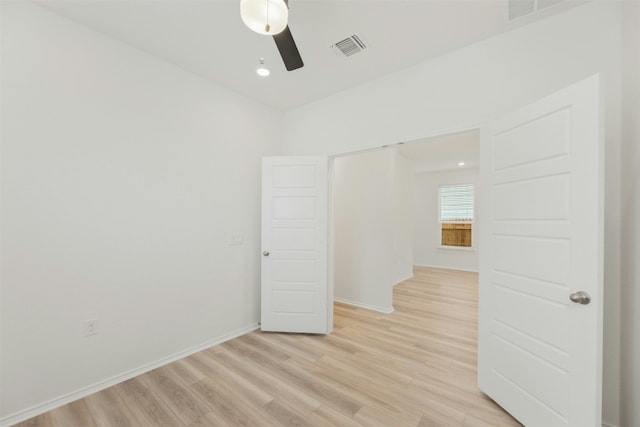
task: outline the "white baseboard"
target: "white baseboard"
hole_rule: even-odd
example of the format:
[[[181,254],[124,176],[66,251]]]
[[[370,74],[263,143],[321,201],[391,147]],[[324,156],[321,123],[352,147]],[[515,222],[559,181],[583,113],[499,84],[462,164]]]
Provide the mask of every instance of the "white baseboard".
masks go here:
[[[405,281],[414,278],[412,277],[416,277],[412,274],[402,279],[393,285],[394,286],[395,286]]]
[[[393,306],[387,307],[380,307],[361,303],[353,301],[346,299],[334,297],[334,301],[358,307],[383,313],[388,314],[394,312]]]
[[[162,366],[222,343],[260,328],[259,323],[257,323],[232,332],[190,348],[126,372],[48,401],[10,415],[5,416],[0,419],[0,427],[8,427],[44,413],[56,408],[85,397]]]
[[[459,268],[447,267],[431,265],[414,264],[414,266],[418,267],[433,268],[449,270],[462,271],[467,272],[478,273],[478,270],[472,270]]]

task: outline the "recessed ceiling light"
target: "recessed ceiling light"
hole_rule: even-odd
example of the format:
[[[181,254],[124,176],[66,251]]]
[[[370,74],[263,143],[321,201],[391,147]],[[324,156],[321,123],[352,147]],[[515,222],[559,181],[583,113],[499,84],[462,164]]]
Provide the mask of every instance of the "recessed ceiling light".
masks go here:
[[[466,164],[464,162],[460,162],[459,161],[458,166],[463,166]]]
[[[261,77],[266,77],[270,75],[270,71],[266,66],[264,63],[264,59],[263,58],[259,58],[259,63],[257,67],[256,68],[256,73]]]

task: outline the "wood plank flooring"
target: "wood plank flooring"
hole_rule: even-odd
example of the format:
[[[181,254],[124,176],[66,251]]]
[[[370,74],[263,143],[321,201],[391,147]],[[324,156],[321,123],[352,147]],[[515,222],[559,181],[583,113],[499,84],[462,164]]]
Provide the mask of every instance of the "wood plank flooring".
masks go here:
[[[337,303],[335,307],[335,332],[327,336],[253,332],[160,368],[17,425],[21,427],[89,427],[160,426],[183,427],[210,426],[364,426],[459,427],[520,426],[516,421],[476,388],[477,330],[477,274],[416,266],[414,278],[397,285],[394,291],[394,314],[384,314]]]

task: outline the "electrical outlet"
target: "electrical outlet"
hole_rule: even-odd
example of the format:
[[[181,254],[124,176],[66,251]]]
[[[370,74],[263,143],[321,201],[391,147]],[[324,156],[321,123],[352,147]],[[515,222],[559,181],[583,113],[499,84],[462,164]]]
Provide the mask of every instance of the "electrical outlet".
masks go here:
[[[87,319],[89,320],[85,320],[84,325],[85,337],[91,336],[93,335],[97,335],[99,331],[99,320],[97,319]]]

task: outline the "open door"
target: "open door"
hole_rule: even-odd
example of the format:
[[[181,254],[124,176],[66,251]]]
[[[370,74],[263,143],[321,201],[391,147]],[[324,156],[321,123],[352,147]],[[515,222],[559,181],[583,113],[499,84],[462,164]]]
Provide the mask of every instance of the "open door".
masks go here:
[[[272,331],[327,334],[331,332],[333,320],[333,306],[328,271],[328,157],[264,157],[262,165],[262,233],[261,330]]]
[[[481,245],[480,260],[478,381],[481,389],[527,427],[555,426],[590,427],[601,426],[602,361],[603,239],[603,133],[599,76],[594,76],[497,120],[481,131]]]

